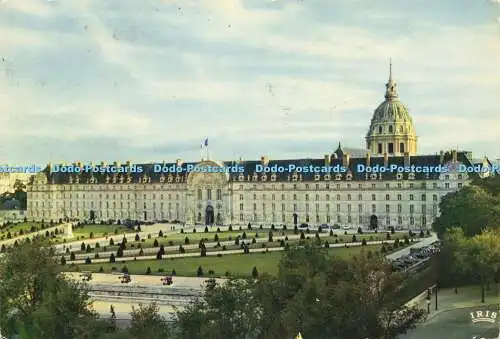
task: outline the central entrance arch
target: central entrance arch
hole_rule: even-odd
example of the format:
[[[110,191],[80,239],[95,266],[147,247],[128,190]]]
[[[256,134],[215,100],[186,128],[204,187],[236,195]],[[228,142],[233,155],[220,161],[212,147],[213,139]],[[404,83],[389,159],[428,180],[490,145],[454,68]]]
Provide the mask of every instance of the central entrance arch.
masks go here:
[[[294,213],[293,216],[293,221],[294,225],[297,225],[298,221],[298,217],[297,213]]]
[[[377,229],[378,227],[378,219],[376,215],[371,215],[370,220],[370,229]]]
[[[205,213],[205,224],[208,225],[213,225],[214,221],[214,210],[212,206],[210,205],[208,206],[207,207]]]

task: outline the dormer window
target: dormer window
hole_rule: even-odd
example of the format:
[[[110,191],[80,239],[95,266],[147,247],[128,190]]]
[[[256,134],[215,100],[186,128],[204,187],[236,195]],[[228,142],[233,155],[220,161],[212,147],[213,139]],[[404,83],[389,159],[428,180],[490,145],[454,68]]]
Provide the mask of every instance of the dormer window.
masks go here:
[[[389,127],[389,133],[393,133],[393,127],[391,124]]]
[[[379,126],[378,132],[381,133],[382,133],[382,126]]]

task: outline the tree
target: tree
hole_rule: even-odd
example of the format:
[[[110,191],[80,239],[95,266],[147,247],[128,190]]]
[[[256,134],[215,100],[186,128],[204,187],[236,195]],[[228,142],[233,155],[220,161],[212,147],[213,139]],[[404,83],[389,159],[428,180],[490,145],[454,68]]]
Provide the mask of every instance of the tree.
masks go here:
[[[254,283],[243,280],[230,279],[223,285],[217,284],[206,287],[205,297],[203,301],[197,301],[178,313],[179,339],[206,338],[256,339],[262,338],[259,326],[259,320],[262,316],[259,302],[255,297],[253,290]]]
[[[253,278],[257,278],[259,274],[258,275],[258,271],[255,265],[252,270],[251,274]]]
[[[271,231],[269,231],[268,236],[268,242],[273,242],[273,232]]]
[[[197,275],[198,277],[202,277],[204,274],[203,270],[201,266],[199,266],[197,270]]]
[[[218,234],[215,234],[214,238],[214,242],[218,242],[219,240],[219,238]]]
[[[205,233],[208,233],[209,232],[208,227],[207,225],[204,230]]]
[[[188,237],[185,237],[185,245],[187,245],[191,242],[190,241]]]
[[[488,228],[500,226],[500,197],[492,195],[482,188],[475,185],[471,185],[456,192],[444,196],[439,204],[440,214],[435,220],[433,224],[433,228],[437,233],[441,239],[447,230],[454,227],[462,228],[465,236],[473,236]]]
[[[84,242],[82,242],[81,247],[81,251],[85,251],[86,250],[86,246]]]
[[[54,250],[43,248],[39,242],[33,244],[22,244],[17,248],[6,253],[0,260],[0,273],[2,280],[0,287],[0,311],[3,316],[0,319],[0,325],[3,335],[10,337],[17,335],[27,338],[86,338],[99,337],[98,329],[102,335],[105,324],[99,321],[96,314],[88,308],[90,298],[86,291],[80,288],[78,283],[65,279],[59,272],[58,262],[54,258]]]
[[[137,242],[140,241],[140,237],[138,233],[136,233],[135,238],[136,243]]]
[[[63,265],[65,265],[66,264],[66,260],[64,256],[62,256],[60,260],[60,264]]]
[[[70,255],[70,261],[72,261],[76,260],[76,257],[74,252],[71,252]]]
[[[116,261],[115,255],[112,253],[111,253],[109,258],[109,262],[111,263],[115,263]]]
[[[139,304],[137,308],[133,306],[131,314],[132,317],[131,326],[129,330],[130,334],[135,338],[161,339],[170,338],[170,329],[165,318],[160,315],[159,311],[159,307],[155,302],[148,305]]]
[[[159,240],[155,239],[153,245],[153,247],[158,247],[159,245],[158,241]]]
[[[165,250],[163,245],[161,245],[159,251],[161,254],[161,255],[165,255]]]
[[[160,230],[158,234],[158,237],[163,237],[164,236],[162,231]]]
[[[398,300],[394,297],[394,293],[403,282],[402,274],[393,272],[391,266],[382,255],[374,255],[370,258],[362,251],[359,257],[347,259],[329,256],[326,252],[307,245],[303,247],[288,248],[280,262],[277,276],[263,275],[254,281],[230,280],[225,284],[205,293],[203,300],[189,307],[179,314],[179,326],[183,334],[182,338],[215,337],[221,333],[230,338],[294,338],[299,331],[307,338],[393,338],[404,332],[423,316],[423,312],[415,309],[402,309]],[[363,300],[354,313],[345,305],[350,305],[355,300]],[[397,316],[399,311],[406,316],[401,318]]]
[[[114,246],[114,242],[113,238],[110,238],[109,242],[109,246]]]

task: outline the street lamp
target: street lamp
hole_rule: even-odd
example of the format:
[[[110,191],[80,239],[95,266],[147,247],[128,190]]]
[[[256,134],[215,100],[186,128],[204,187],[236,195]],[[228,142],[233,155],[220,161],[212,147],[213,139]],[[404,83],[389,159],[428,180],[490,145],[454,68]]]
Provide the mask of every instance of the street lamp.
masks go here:
[[[426,299],[427,307],[427,313],[430,313],[430,307],[431,301],[428,297],[428,299]]]

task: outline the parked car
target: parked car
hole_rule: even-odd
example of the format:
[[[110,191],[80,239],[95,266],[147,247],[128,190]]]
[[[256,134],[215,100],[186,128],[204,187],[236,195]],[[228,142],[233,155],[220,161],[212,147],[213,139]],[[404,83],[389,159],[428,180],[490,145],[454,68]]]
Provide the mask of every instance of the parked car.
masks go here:
[[[341,229],[341,226],[338,224],[333,224],[335,225],[331,226],[331,230],[332,229],[336,230]]]
[[[350,227],[351,226],[346,225],[342,226],[342,229],[345,230],[349,230],[352,228]]]
[[[309,225],[305,223],[301,223],[303,224],[300,224],[299,228],[308,228],[309,226]]]
[[[82,281],[88,281],[92,280],[92,272],[86,271],[82,271],[80,275],[82,279]]]
[[[124,274],[119,278],[122,284],[123,283],[127,283],[131,282],[131,278],[129,274]]]
[[[171,276],[166,276],[162,278],[161,279],[162,285],[166,285],[168,286],[173,284],[173,280]]]

